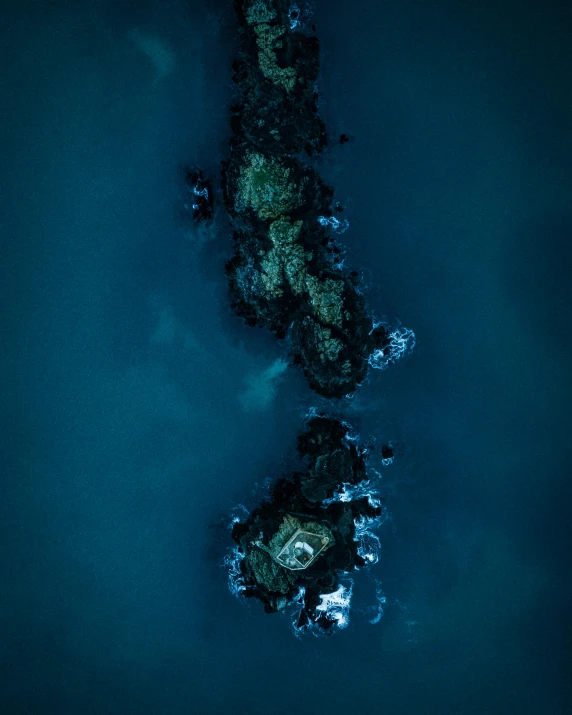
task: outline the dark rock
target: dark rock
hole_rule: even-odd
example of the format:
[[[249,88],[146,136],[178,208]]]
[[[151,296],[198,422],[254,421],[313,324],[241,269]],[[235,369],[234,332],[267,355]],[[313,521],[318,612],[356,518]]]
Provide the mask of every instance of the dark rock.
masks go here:
[[[383,459],[392,459],[394,456],[394,450],[390,447],[392,446],[383,445],[381,451],[381,455]]]
[[[187,168],[185,175],[186,199],[184,206],[185,209],[191,216],[194,221],[198,222],[202,222],[212,218],[214,211],[214,196],[212,182],[204,179],[201,169],[191,168]]]
[[[302,492],[307,499],[312,502],[319,502],[327,499],[340,483],[349,482],[352,476],[352,466],[351,457],[346,449],[337,449],[331,453],[322,455],[317,458],[314,468],[302,479],[301,486]]]

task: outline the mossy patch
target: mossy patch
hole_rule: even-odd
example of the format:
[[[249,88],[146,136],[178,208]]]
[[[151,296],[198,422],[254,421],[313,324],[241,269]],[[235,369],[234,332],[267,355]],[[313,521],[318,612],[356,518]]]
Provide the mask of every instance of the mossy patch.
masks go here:
[[[297,577],[295,572],[282,568],[268,553],[257,547],[253,547],[247,557],[247,562],[255,581],[272,592],[283,594],[287,594],[290,590],[295,582]]]
[[[321,322],[330,324],[338,327],[342,327],[342,312],[343,304],[344,282],[340,279],[336,280],[331,278],[321,279],[311,275],[306,275],[306,285],[314,314]]]
[[[308,348],[316,353],[321,363],[334,362],[338,360],[338,357],[344,346],[343,342],[338,338],[333,336],[330,328],[322,325],[314,320],[311,316],[306,316],[303,321]]]
[[[276,219],[292,212],[302,204],[302,192],[304,179],[300,187],[290,179],[291,170],[276,158],[268,158],[259,152],[247,152],[243,163],[240,168],[240,173],[237,183],[237,192],[235,198],[235,212],[240,213],[247,208],[252,208],[262,220]]]
[[[263,23],[255,25],[254,29],[256,36],[256,42],[259,49],[258,62],[261,71],[265,78],[274,84],[282,87],[289,93],[295,86],[297,78],[296,72],[293,67],[279,67],[275,50],[282,49],[283,45],[282,37],[287,30],[285,26]]]
[[[277,12],[273,4],[272,0],[253,0],[255,1],[244,4],[248,6],[245,9],[245,16],[247,24],[254,25],[261,23],[269,23],[276,19],[277,15]]]
[[[322,279],[308,273],[308,260],[312,258],[312,253],[307,253],[299,239],[303,221],[291,222],[286,216],[271,223],[269,230],[272,247],[265,256],[261,263],[262,282],[267,293],[275,298],[282,296],[287,287],[297,296],[307,293],[313,316],[320,322],[342,328],[343,315],[344,283],[341,279],[328,278]]]
[[[270,224],[269,233],[272,244],[272,248],[266,255],[261,263],[262,282],[268,294],[275,298],[283,295],[287,283],[293,292],[298,295],[302,293],[305,287],[306,268],[305,261],[305,251],[303,246],[297,242],[302,226],[302,221],[291,222],[286,218],[282,218]]]

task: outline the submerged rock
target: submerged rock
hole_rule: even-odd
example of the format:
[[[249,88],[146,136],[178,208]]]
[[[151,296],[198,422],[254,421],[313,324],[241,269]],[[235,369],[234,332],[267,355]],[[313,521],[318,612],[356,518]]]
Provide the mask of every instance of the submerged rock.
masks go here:
[[[332,215],[342,210],[339,203],[332,204],[333,191],[301,156],[319,153],[328,143],[324,125],[318,114],[316,84],[319,68],[319,41],[301,31],[300,8],[284,0],[235,0],[239,23],[239,56],[234,63],[234,79],[241,97],[232,109],[231,157],[223,164],[223,196],[233,222],[235,254],[226,266],[234,311],[250,325],[267,327],[280,338],[290,337],[293,361],[301,366],[312,389],[327,397],[341,397],[351,392],[366,376],[370,354],[389,355],[392,349],[386,328],[375,324],[366,309],[356,273],[350,274],[342,267],[341,251],[330,234],[343,232],[349,224]]]
[[[185,174],[185,178],[186,200],[183,207],[195,222],[201,222],[213,218],[214,208],[214,196],[212,182],[203,178],[202,170],[195,168],[187,168]]]
[[[371,561],[361,552],[357,529],[366,520],[375,520],[383,514],[380,502],[365,495],[355,499],[335,497],[343,490],[348,491],[354,486],[367,485],[365,451],[348,439],[348,426],[337,420],[317,415],[309,420],[305,431],[298,437],[298,452],[305,460],[305,468],[276,482],[268,499],[262,503],[249,515],[234,523],[232,537],[238,546],[240,565],[236,577],[240,582],[241,595],[260,599],[268,613],[280,611],[288,605],[297,604],[296,626],[327,630],[334,624],[340,625],[340,609],[335,605],[343,595],[349,606],[349,594],[341,582],[344,576]]]

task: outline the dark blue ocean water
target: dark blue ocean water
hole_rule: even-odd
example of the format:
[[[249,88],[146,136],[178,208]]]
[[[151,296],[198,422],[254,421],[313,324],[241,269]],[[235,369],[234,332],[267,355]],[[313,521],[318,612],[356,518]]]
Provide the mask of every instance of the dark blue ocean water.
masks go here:
[[[287,470],[304,414],[313,406],[324,407],[293,368],[283,369],[281,348],[269,335],[248,329],[228,312],[223,267],[232,247],[223,216],[207,237],[180,220],[180,167],[188,161],[214,173],[227,148],[234,22],[230,0],[21,1],[3,9],[1,243],[3,467],[0,489],[0,712],[55,715],[224,713],[274,715],[306,712],[399,714],[570,713],[570,403],[572,190],[572,13],[566,3],[369,0],[316,2],[314,17],[323,48],[322,113],[333,136],[348,131],[355,141],[327,152],[318,166],[346,206],[351,228],[343,237],[351,266],[363,272],[375,315],[398,319],[417,333],[414,353],[366,383],[342,411],[362,435],[396,443],[399,457],[382,475],[390,518],[381,529],[383,556],[373,572],[387,599],[384,617],[374,626],[356,608],[349,627],[327,639],[295,639],[286,619],[231,597],[220,565],[229,536],[219,525],[237,503],[252,505],[264,481]],[[358,609],[375,603],[375,582],[362,573],[353,587]]]

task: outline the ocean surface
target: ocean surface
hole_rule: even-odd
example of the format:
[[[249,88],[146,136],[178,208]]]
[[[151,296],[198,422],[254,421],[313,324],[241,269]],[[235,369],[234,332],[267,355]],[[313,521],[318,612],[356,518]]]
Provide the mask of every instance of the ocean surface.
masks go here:
[[[0,484],[0,712],[4,715],[208,715],[379,714],[400,715],[564,714],[572,711],[570,576],[572,309],[572,12],[568,3],[529,1],[316,0],[312,19],[322,42],[321,109],[333,142],[317,165],[347,208],[347,263],[362,273],[374,315],[415,330],[417,347],[393,367],[374,372],[354,397],[336,406],[364,438],[395,444],[396,462],[382,469],[381,489],[390,516],[380,530],[382,560],[369,572],[356,574],[350,625],[327,638],[296,638],[286,615],[265,616],[259,604],[238,600],[229,592],[222,562],[230,541],[226,524],[237,505],[254,506],[268,482],[292,466],[296,437],[310,408],[329,409],[284,360],[284,348],[265,332],[248,329],[229,311],[223,267],[231,252],[230,232],[221,207],[214,228],[198,232],[183,210],[182,167],[190,162],[215,176],[228,147],[235,27],[231,0],[22,0],[2,10],[1,143],[2,472]],[[369,623],[381,595],[385,601],[380,622]],[[344,131],[353,139],[341,147],[335,138]]]

